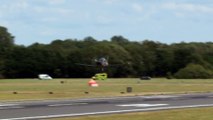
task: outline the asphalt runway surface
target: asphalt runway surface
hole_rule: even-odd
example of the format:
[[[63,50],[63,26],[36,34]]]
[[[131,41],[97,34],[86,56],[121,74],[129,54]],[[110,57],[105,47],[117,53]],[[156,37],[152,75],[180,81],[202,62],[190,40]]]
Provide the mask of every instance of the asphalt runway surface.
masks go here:
[[[171,109],[189,108],[200,107],[206,107],[213,106],[213,93],[193,93],[195,94],[162,95],[142,96],[124,97],[102,98],[85,99],[71,100],[53,100],[35,101],[13,102],[6,102],[0,103],[0,120],[15,120],[38,119],[42,119],[62,117],[68,117],[88,115],[109,114],[125,113],[132,112],[136,112],[153,111]]]

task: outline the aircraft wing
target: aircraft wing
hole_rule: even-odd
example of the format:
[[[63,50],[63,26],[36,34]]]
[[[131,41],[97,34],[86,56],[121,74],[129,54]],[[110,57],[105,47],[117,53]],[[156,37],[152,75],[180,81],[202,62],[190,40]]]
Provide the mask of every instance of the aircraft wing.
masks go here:
[[[86,66],[93,67],[97,65],[95,65],[83,64],[79,63],[75,63],[77,65]]]
[[[111,64],[108,66],[115,67],[120,66],[124,64]]]

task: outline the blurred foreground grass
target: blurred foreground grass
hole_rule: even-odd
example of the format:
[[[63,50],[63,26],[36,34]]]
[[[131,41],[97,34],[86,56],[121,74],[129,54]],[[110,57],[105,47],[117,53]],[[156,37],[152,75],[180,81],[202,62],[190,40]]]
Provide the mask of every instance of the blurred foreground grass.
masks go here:
[[[89,87],[87,83],[88,83],[89,79],[57,79],[49,80],[27,79],[4,79],[0,80],[0,101],[27,100],[53,99],[83,98],[100,97],[123,96],[140,95],[163,94],[177,93],[196,92],[209,92],[213,91],[213,79],[204,79],[190,80],[178,79],[180,80],[174,79],[170,80],[162,78],[158,78],[150,80],[144,80],[142,81],[137,78],[124,78],[122,79],[109,79],[105,81],[97,81],[100,87]],[[126,87],[132,87],[132,93],[126,93]]]

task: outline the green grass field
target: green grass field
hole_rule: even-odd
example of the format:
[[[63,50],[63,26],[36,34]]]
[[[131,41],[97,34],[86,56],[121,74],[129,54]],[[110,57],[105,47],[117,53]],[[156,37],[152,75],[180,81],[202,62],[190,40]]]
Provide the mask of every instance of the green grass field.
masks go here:
[[[105,81],[97,81],[100,87],[89,87],[88,84],[89,79],[57,79],[49,80],[27,79],[4,79],[0,80],[0,101],[29,100],[49,99],[80,98],[100,97],[123,96],[140,95],[163,94],[179,93],[196,92],[209,92],[213,91],[213,79],[209,79],[187,80],[178,80],[174,79],[170,80],[162,78],[141,81],[137,78],[127,78],[123,79],[109,79]],[[126,93],[126,87],[132,87],[133,93]],[[85,94],[85,92],[89,92],[89,94]],[[65,82],[62,85],[61,81]],[[14,94],[15,91],[18,94]],[[53,94],[48,93],[52,92]]]
[[[170,80],[162,78],[154,79],[147,81],[141,81],[137,78],[127,78],[123,79],[109,79],[105,81],[96,81],[99,83],[99,87],[89,87],[88,84],[89,79],[57,79],[49,80],[27,79],[0,79],[0,101],[12,101],[29,100],[52,99],[65,99],[101,97],[122,96],[144,95],[161,94],[185,93],[196,92],[213,92],[213,79],[208,79],[186,80],[182,79],[180,80],[174,79]],[[114,115],[92,116],[81,117],[69,118],[62,118],[58,120],[122,120],[176,120],[212,120],[213,116],[213,108],[196,108],[194,109],[185,109],[171,110],[152,112],[134,113]],[[126,93],[126,88],[131,86],[133,90],[132,93]],[[89,94],[85,94],[85,92],[89,92]],[[61,81],[65,82],[62,85]],[[18,94],[14,94],[15,91]],[[48,93],[52,92],[53,94]]]

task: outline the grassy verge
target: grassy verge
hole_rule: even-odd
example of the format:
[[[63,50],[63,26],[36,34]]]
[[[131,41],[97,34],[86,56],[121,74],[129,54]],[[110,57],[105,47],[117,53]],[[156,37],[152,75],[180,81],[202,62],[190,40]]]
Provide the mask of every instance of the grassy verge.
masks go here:
[[[82,117],[67,118],[55,119],[53,120],[212,120],[213,116],[213,109],[212,107],[210,108],[200,108],[186,109],[168,110],[163,111],[147,112],[129,113],[125,114],[107,115],[90,116]]]
[[[213,79],[185,80],[180,80],[172,79],[174,80],[160,79],[153,79],[149,81],[141,81],[136,78],[126,78],[124,79],[109,79],[105,81],[96,81],[99,83],[99,87],[89,87],[87,84],[90,79],[60,79],[48,80],[28,79],[0,80],[0,101],[17,100],[33,100],[44,99],[79,98],[103,97],[115,96],[122,96],[139,95],[162,94],[178,93],[193,92],[204,92],[213,91]],[[132,93],[126,93],[126,87],[132,87],[133,91]]]

